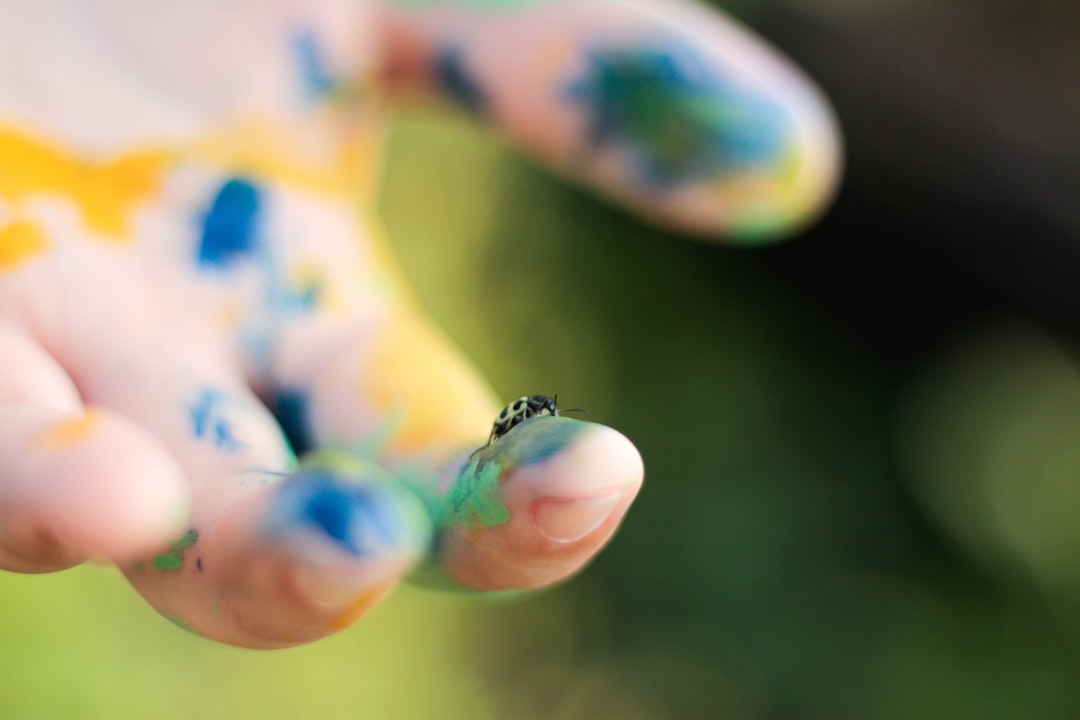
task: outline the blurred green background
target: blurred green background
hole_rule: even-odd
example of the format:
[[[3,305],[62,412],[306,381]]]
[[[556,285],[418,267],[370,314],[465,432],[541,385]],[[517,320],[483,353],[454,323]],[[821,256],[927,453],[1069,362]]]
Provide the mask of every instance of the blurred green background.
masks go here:
[[[828,218],[789,244],[751,251],[699,244],[650,228],[545,174],[462,120],[420,113],[401,122],[393,136],[384,209],[392,241],[424,304],[508,399],[526,393],[554,394],[635,439],[647,463],[646,487],[617,539],[585,574],[560,588],[521,600],[496,602],[403,588],[354,629],[309,647],[270,653],[227,648],[187,635],[150,611],[110,568],[88,567],[45,578],[0,573],[0,720],[71,718],[539,718],[908,719],[1080,718],[1080,362],[1075,344],[1080,316],[1080,227],[1075,200],[1079,182],[1080,17],[1064,3],[852,3],[745,1],[731,7],[806,66],[835,101],[850,146],[847,182]]]

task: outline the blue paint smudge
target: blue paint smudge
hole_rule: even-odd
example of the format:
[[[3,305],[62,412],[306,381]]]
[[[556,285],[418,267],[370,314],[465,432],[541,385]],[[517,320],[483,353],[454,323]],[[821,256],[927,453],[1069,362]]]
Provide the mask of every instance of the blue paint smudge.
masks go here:
[[[514,451],[515,458],[519,467],[542,463],[565,449],[589,426],[582,421],[565,418],[538,417],[524,421],[510,433],[527,431],[517,436],[527,441],[522,443]]]
[[[311,434],[309,416],[309,407],[310,401],[308,395],[302,391],[296,390],[282,390],[276,394],[273,404],[273,411],[295,453],[299,455],[306,453],[315,446]]]
[[[200,392],[197,401],[188,408],[195,437],[201,440],[211,440],[217,448],[231,452],[239,450],[245,446],[234,437],[232,426],[224,414],[223,407],[225,400],[224,394],[212,388],[203,388]]]
[[[203,222],[203,228],[198,249],[198,262],[201,267],[223,269],[242,259],[251,255],[258,249],[260,238],[259,222],[262,203],[261,190],[245,178],[236,177],[227,181],[218,192]]]
[[[320,279],[311,279],[299,285],[293,284],[279,273],[270,271],[270,289],[267,304],[274,312],[296,314],[310,311],[318,306],[324,290],[324,282]]]
[[[370,554],[382,548],[395,545],[403,536],[403,529],[392,498],[376,487],[346,484],[331,472],[320,468],[306,468],[300,470],[281,485],[274,503],[278,522],[284,525],[301,524],[321,531],[349,554],[358,556]]]
[[[788,137],[790,120],[779,104],[720,76],[714,64],[698,56],[684,44],[673,42],[656,47],[604,49],[591,51],[584,75],[568,87],[569,97],[589,113],[585,139],[592,151],[614,146],[631,153],[640,182],[660,190],[754,166],[769,166],[779,162]]]
[[[309,311],[318,305],[320,299],[323,291],[323,283],[318,280],[313,280],[298,288],[293,289],[288,298],[289,303],[288,307],[296,311]]]
[[[299,69],[301,80],[310,99],[321,99],[336,94],[340,84],[329,70],[326,60],[313,31],[308,28],[297,33],[293,39],[293,49]]]
[[[487,95],[470,73],[465,64],[463,51],[459,48],[446,48],[438,53],[433,70],[436,82],[448,95],[467,110],[477,117],[486,117],[489,104]]]
[[[243,446],[233,437],[231,427],[226,420],[218,420],[215,425],[214,441],[216,447],[229,451],[234,451],[238,450]]]
[[[196,404],[189,408],[190,415],[193,425],[193,431],[195,436],[201,439],[206,437],[211,420],[211,411],[216,401],[216,394],[213,390],[205,389],[201,393],[199,399]]]
[[[282,268],[282,263],[268,247],[265,252],[260,252],[254,259],[261,270],[262,286],[260,290],[261,312],[248,315],[239,330],[242,347],[251,368],[256,377],[264,377],[271,372],[273,360],[273,349],[280,326],[288,317],[310,312],[319,308],[324,298],[326,282],[321,276],[303,278],[296,281],[290,280]]]

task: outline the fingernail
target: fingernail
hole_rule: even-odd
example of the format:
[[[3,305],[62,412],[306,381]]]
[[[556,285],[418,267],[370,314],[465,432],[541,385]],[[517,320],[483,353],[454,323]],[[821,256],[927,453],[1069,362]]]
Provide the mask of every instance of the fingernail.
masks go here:
[[[542,535],[551,540],[561,543],[570,543],[579,540],[598,528],[611,514],[622,498],[622,492],[614,492],[600,496],[577,499],[551,498],[542,498],[534,503],[533,512],[536,523]]]

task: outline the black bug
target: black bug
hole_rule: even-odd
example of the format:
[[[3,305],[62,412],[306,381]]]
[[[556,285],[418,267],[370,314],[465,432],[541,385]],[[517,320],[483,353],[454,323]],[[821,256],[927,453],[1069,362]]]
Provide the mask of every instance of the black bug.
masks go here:
[[[576,408],[566,409],[560,409],[557,404],[557,394],[553,397],[541,395],[524,396],[507,405],[499,414],[494,422],[489,439],[486,447],[504,436],[520,423],[530,418],[542,416],[558,416],[562,413],[573,412],[587,412],[583,409]]]

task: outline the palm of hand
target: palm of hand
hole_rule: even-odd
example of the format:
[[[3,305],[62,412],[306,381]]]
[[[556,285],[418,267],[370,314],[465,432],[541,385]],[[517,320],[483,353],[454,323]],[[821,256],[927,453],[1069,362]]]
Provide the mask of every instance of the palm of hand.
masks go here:
[[[0,566],[19,571],[53,571],[101,554],[113,558],[154,606],[178,623],[209,637],[240,645],[271,647],[305,642],[346,627],[426,558],[428,579],[485,591],[545,586],[575,572],[611,537],[643,481],[641,459],[623,435],[598,425],[553,416],[530,419],[479,452],[499,405],[472,370],[419,314],[370,221],[371,207],[356,213],[356,190],[373,195],[378,131],[361,62],[343,29],[364,27],[363,6],[335,4],[265,55],[260,32],[243,35],[249,50],[216,75],[199,59],[176,87],[198,89],[196,121],[178,129],[162,105],[132,119],[130,128],[101,108],[77,107],[73,122],[50,122],[48,137],[0,124],[0,157],[8,170],[0,180],[0,354],[9,371],[0,380],[0,455],[9,469],[0,482]],[[148,53],[148,67],[168,65],[170,47],[124,23],[118,37]],[[292,67],[246,97],[233,92],[251,84],[255,66]],[[25,115],[45,117],[40,97],[23,98]],[[339,453],[316,453],[298,464],[295,452],[331,447]],[[709,175],[708,162],[695,164],[691,184]],[[258,15],[268,36],[282,17]],[[599,159],[600,176],[610,176],[610,158]],[[515,95],[494,83],[485,95]],[[700,217],[701,194],[689,194]]]

